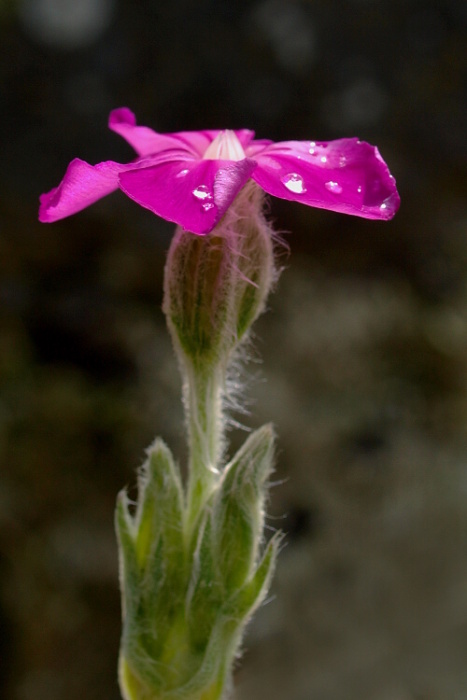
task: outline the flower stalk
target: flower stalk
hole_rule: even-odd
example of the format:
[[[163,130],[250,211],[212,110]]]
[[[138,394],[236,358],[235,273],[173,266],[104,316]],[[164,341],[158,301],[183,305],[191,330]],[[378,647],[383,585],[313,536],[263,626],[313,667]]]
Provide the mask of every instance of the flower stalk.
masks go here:
[[[187,362],[185,369],[184,399],[186,414],[189,452],[187,497],[188,527],[189,533],[195,526],[199,515],[218,479],[221,458],[224,449],[223,404],[223,396],[225,384],[225,372],[218,367],[211,372],[197,371],[196,367]]]
[[[189,453],[187,484],[182,484],[180,473],[167,447],[159,439],[150,450],[140,475],[136,511],[132,516],[126,494],[120,494],[116,519],[121,557],[121,584],[124,615],[120,660],[120,684],[125,700],[220,700],[230,686],[232,667],[246,624],[267,593],[280,541],[278,534],[263,548],[264,507],[274,456],[274,434],[268,425],[252,434],[231,461],[225,465],[226,444],[224,398],[232,361],[265,303],[275,276],[272,234],[262,212],[263,193],[252,182],[245,187],[210,236],[200,238],[178,228],[170,247],[165,270],[165,293],[163,305],[182,375]]]

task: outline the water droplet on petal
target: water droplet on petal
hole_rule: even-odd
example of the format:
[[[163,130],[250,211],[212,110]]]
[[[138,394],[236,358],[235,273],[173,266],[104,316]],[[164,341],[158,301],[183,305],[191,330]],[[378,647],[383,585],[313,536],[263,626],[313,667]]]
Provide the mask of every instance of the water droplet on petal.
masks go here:
[[[280,179],[287,189],[292,192],[296,194],[301,194],[307,191],[304,185],[303,179],[299,174],[295,173],[290,173]]]
[[[189,172],[189,170],[187,169],[183,169],[177,174],[177,178],[186,176]]]
[[[326,156],[322,156],[320,159],[320,160],[322,163],[326,163],[327,162],[327,158]]]
[[[397,209],[398,208],[399,200],[397,193],[393,193],[386,198],[380,206],[380,210],[385,217],[391,218]]]
[[[192,193],[194,197],[200,200],[212,199],[212,195],[209,189],[206,185],[200,185],[194,189]]]
[[[358,193],[362,193],[362,187],[361,185],[357,187],[357,191]]]
[[[338,194],[342,193],[342,186],[338,183],[334,181],[329,181],[325,183],[325,187],[330,191],[336,194]]]
[[[207,201],[203,203],[202,202],[201,209],[206,212],[214,208],[216,206],[211,202]]]

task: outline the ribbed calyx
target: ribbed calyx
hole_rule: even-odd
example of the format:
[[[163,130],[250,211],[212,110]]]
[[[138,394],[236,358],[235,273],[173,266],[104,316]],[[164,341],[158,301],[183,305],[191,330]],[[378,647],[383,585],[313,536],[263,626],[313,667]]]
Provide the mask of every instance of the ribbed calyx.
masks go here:
[[[232,352],[246,335],[252,323],[262,311],[275,276],[272,232],[263,214],[263,193],[253,182],[249,182],[240,193],[224,217],[209,235],[197,236],[178,228],[171,244],[166,265],[164,299],[163,307],[174,342],[182,362],[186,360],[200,368],[214,364],[226,365]]]

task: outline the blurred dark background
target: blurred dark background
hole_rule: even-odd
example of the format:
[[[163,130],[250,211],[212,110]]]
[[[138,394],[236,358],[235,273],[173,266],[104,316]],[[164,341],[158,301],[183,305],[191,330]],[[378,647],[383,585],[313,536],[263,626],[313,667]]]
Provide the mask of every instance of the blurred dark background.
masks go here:
[[[288,535],[270,600],[252,622],[235,680],[237,700],[466,700],[467,688],[467,5],[464,0],[139,0],[0,0],[1,79],[0,258],[0,697],[17,700],[117,700],[116,667],[120,621],[113,511],[117,490],[134,482],[134,471],[156,433],[165,438],[181,461],[185,457],[179,379],[160,309],[163,265],[172,227],[117,193],[72,218],[48,226],[37,223],[37,195],[56,186],[75,155],[91,162],[132,159],[130,147],[105,127],[109,110],[126,104],[142,123],[162,131],[231,127],[255,129],[258,138],[325,140],[352,135],[377,144],[398,181],[403,205],[392,223],[370,222],[275,200],[270,213],[290,246],[290,255],[268,313],[259,321],[252,349],[256,361],[248,368],[251,415],[239,417],[249,427],[273,420],[280,436],[276,480],[269,506],[271,528],[283,528]],[[232,430],[232,450],[245,434]]]

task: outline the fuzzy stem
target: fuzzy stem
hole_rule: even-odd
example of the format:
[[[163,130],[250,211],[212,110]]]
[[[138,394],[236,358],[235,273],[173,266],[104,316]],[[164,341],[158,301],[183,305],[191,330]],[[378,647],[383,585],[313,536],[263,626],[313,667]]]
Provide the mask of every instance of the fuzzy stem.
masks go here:
[[[184,400],[187,417],[189,456],[189,463],[187,493],[187,534],[190,535],[197,521],[199,514],[209,497],[219,478],[220,464],[224,446],[224,427],[222,402],[225,382],[225,369],[218,365],[208,369],[199,370],[191,362],[187,362],[184,368],[185,381],[184,386]]]

